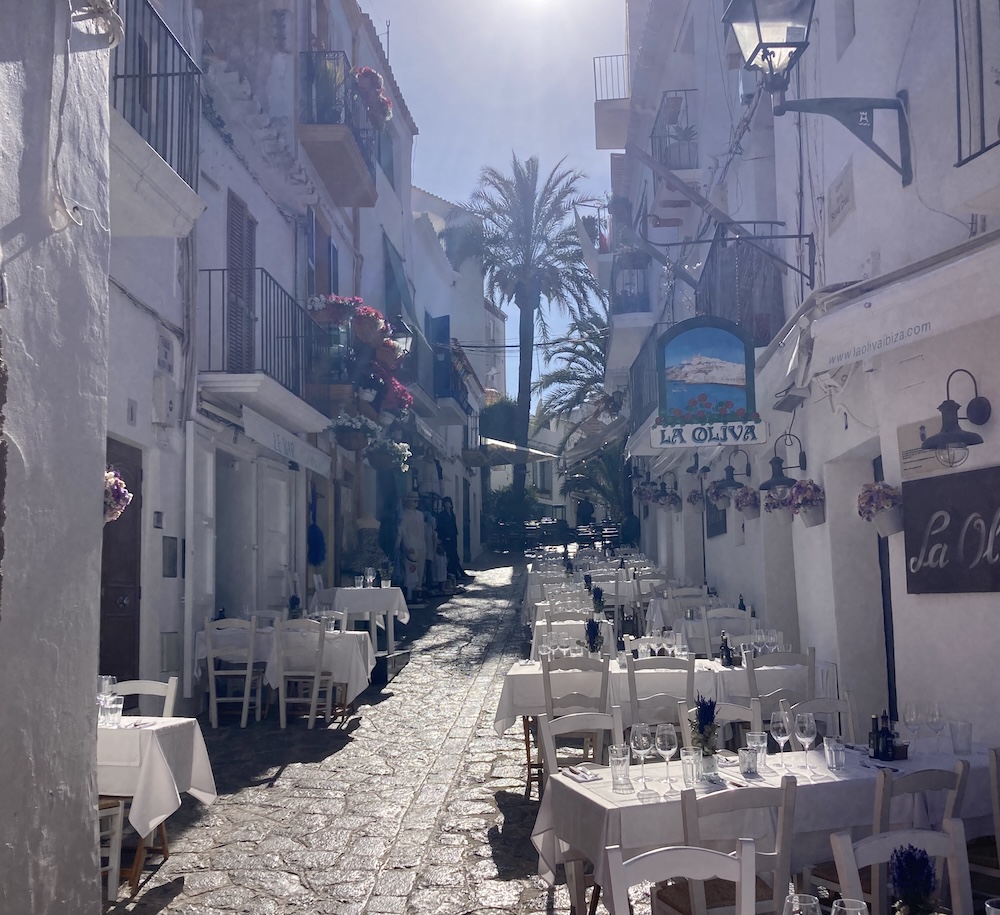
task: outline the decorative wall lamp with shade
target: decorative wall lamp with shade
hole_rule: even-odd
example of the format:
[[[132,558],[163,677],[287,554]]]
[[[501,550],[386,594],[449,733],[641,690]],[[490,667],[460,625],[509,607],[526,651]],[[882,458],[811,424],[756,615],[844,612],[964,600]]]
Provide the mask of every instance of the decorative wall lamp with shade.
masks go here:
[[[907,93],[901,90],[894,98],[842,98],[785,100],[791,70],[807,47],[815,0],[731,0],[722,18],[724,24],[731,26],[746,62],[745,68],[762,72],[764,88],[772,95],[773,114],[777,117],[789,112],[816,113],[834,117],[900,175],[904,187],[912,182],[912,163],[906,111]],[[876,109],[896,110],[898,120],[899,144],[899,164],[873,140],[873,117]]]
[[[743,488],[744,484],[735,479],[736,473],[732,463],[733,459],[737,454],[742,453],[746,459],[745,471],[737,475],[749,479],[751,475],[751,465],[749,455],[744,449],[735,446],[730,453],[728,463],[724,470],[724,478],[716,484],[720,490],[729,491],[728,493],[731,497],[735,491]]]
[[[991,415],[991,404],[987,398],[979,395],[977,382],[972,373],[964,369],[956,369],[949,374],[946,384],[946,399],[938,406],[942,419],[942,427],[939,433],[923,439],[922,449],[934,450],[937,459],[943,466],[952,467],[961,465],[968,458],[968,447],[983,443],[983,438],[979,434],[962,429],[959,424],[960,418],[979,426],[985,425]],[[953,377],[959,373],[967,374],[972,380],[974,388],[974,396],[966,408],[966,417],[959,417],[960,404],[950,398],[950,384]]]
[[[804,471],[806,467],[806,455],[800,439],[788,430],[781,438],[775,441],[773,457],[769,461],[771,468],[771,477],[760,485],[759,490],[766,492],[772,492],[776,499],[783,500],[788,496],[790,488],[795,484],[796,480],[787,476],[786,471],[790,469],[798,469]],[[798,464],[785,466],[783,459],[777,456],[778,443],[783,442],[787,448],[794,442],[798,444],[799,449]]]
[[[403,323],[393,324],[393,339],[400,348],[404,355],[409,353],[411,349],[413,341],[413,335],[409,328]]]
[[[692,475],[706,475],[711,469],[707,466],[700,466],[699,457],[696,451],[693,456],[693,460],[691,465],[687,467],[685,472]]]

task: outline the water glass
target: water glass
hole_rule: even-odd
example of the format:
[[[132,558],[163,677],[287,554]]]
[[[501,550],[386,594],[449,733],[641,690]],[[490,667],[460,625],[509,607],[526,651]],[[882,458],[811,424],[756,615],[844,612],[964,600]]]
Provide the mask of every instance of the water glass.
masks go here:
[[[829,736],[823,738],[823,745],[826,763],[827,767],[832,771],[840,771],[846,769],[846,749],[842,739],[838,736]]]
[[[756,751],[757,756],[756,761],[756,765],[758,770],[766,766],[767,745],[768,736],[766,732],[748,732],[746,736],[747,747]]]
[[[818,898],[812,895],[800,894],[792,894],[786,897],[783,911],[783,915],[821,915],[821,911]]]
[[[965,721],[951,721],[950,726],[951,736],[953,751],[956,755],[961,755],[966,756],[971,754],[972,750],[972,726],[971,722]]]
[[[741,774],[745,776],[756,776],[758,773],[758,765],[757,761],[758,755],[757,750],[753,748],[741,748],[738,750],[739,766]]]
[[[381,581],[381,588],[385,589],[393,586],[390,578],[383,577]]]
[[[985,907],[986,915],[1000,915],[1000,898],[993,898],[986,900]]]
[[[628,744],[616,744],[609,747],[609,759],[612,781],[612,791],[617,794],[627,794],[632,793],[634,789],[629,779],[629,768],[631,749]]]
[[[111,728],[116,728],[120,726],[124,701],[124,696],[110,695],[104,697],[100,710],[98,724],[99,727]]]
[[[364,584],[364,579],[363,575],[356,575],[354,578],[354,588],[363,588]]]
[[[685,788],[692,788],[696,786],[701,776],[701,763],[702,753],[700,749],[684,747],[680,751],[680,756],[682,768],[682,775]]]

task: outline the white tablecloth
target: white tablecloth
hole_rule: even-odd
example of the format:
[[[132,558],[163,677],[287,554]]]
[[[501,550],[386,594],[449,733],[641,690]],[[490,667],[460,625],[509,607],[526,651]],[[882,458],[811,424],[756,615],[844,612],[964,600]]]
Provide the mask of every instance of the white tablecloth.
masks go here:
[[[368,687],[375,662],[369,633],[363,632],[324,633],[323,670],[332,672],[334,682],[346,684],[346,701],[351,702]],[[293,630],[284,633],[283,637],[286,641],[286,669],[309,670],[314,668],[318,639],[318,634]],[[270,651],[266,660],[265,681],[273,687],[279,686],[279,678],[276,640],[272,638]]]
[[[554,636],[566,633],[572,644],[580,643],[586,646],[586,622],[590,618],[589,614],[576,620],[563,620],[551,622],[551,630]],[[541,635],[549,632],[549,626],[543,619],[534,624],[530,658],[535,661],[538,657],[537,650]],[[609,620],[600,620],[601,630],[604,640],[604,645],[608,646],[614,637],[613,628]]]
[[[405,624],[409,622],[409,611],[402,591],[399,587],[379,588],[355,588],[349,587],[316,590],[310,602],[310,613],[320,612],[324,606],[346,614],[348,625],[353,618],[368,618],[372,644],[377,648],[378,642],[377,628],[385,628],[387,650],[390,654],[395,651],[394,618]]]
[[[641,805],[634,795],[613,795],[609,770],[603,768],[601,781],[582,784],[560,775],[548,779],[531,839],[539,853],[539,875],[553,884],[556,864],[566,860],[565,845],[595,863],[594,882],[602,883],[606,866],[605,847],[620,844],[626,859],[650,847],[684,843],[679,799]],[[815,771],[811,781],[802,767],[803,756],[800,752],[784,754],[797,781],[792,870],[796,874],[803,866],[830,858],[829,834],[835,831],[853,829],[859,839],[872,824],[876,769],[862,764],[862,754],[848,750],[848,768],[841,773],[830,773],[821,761],[822,753],[815,750],[809,755]],[[971,769],[962,811],[969,836],[981,835],[988,826],[990,802],[988,753],[979,746],[969,760]],[[770,819],[752,811],[745,816],[729,816],[710,825],[711,838],[735,839],[741,836],[753,837],[774,836]],[[916,808],[905,798],[893,803],[892,816],[896,821],[913,817],[917,826],[938,826],[941,815],[940,805],[919,796]],[[954,768],[954,755],[925,752],[913,759],[892,764],[902,772],[928,768]],[[768,757],[768,770],[755,784],[777,785],[784,774],[773,755]],[[663,792],[663,762],[649,763],[646,774],[654,791]],[[671,765],[675,789],[680,785],[680,764],[675,760]],[[721,776],[739,778],[737,768],[721,768]],[[633,764],[631,776],[634,784],[638,777]]]
[[[212,804],[216,798],[215,782],[201,730],[195,718],[154,718],[128,717],[120,728],[97,728],[97,785],[99,794],[132,798],[128,820],[140,836],[146,836],[180,806],[180,792],[186,792],[206,804]]]

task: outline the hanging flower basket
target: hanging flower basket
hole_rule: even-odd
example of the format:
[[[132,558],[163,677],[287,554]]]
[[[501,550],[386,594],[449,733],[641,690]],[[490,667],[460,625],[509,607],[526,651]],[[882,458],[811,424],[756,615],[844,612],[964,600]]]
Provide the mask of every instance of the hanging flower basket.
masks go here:
[[[388,370],[391,371],[397,368],[402,357],[402,353],[399,345],[393,340],[387,339],[377,346],[375,352],[375,359],[378,364]]]
[[[717,509],[724,510],[728,508],[731,500],[728,489],[720,487],[721,481],[711,481],[705,488],[705,496],[706,500],[712,503]]]
[[[752,519],[760,518],[760,497],[758,491],[750,487],[744,486],[735,492],[734,501],[735,508],[743,514],[745,518]]]
[[[819,484],[810,479],[796,481],[790,490],[788,499],[791,512],[802,517],[803,523],[809,528],[825,522],[825,492]]]
[[[348,450],[357,452],[367,447],[369,440],[377,436],[380,426],[366,417],[358,415],[340,414],[332,427],[337,441],[340,446]]]
[[[362,450],[367,447],[369,439],[365,433],[359,431],[343,430],[337,430],[336,435],[337,441],[339,445],[347,450],[357,452]]]
[[[765,497],[763,506],[766,513],[772,516],[777,522],[783,526],[791,524],[793,520],[793,514],[790,507],[790,496],[780,499],[776,498],[773,493],[769,491]]]
[[[686,498],[687,504],[695,511],[702,514],[705,510],[705,501],[700,489],[690,491]]]
[[[813,527],[825,523],[825,508],[822,504],[816,506],[803,506],[797,513],[806,527]]]
[[[385,320],[381,312],[367,306],[361,306],[354,311],[351,324],[355,339],[370,346],[377,347],[383,343],[387,328]]]
[[[363,306],[363,299],[359,297],[345,297],[334,295],[326,296],[310,296],[307,305],[310,315],[319,323],[330,324],[338,326],[346,326],[356,309]]]
[[[105,476],[104,503],[104,524],[118,519],[132,500],[133,496],[128,490],[118,471],[111,465],[107,465]]]
[[[879,535],[883,537],[887,537],[893,534],[901,532],[904,527],[903,509],[901,504],[894,507],[880,512],[875,515],[873,519],[873,523]]]

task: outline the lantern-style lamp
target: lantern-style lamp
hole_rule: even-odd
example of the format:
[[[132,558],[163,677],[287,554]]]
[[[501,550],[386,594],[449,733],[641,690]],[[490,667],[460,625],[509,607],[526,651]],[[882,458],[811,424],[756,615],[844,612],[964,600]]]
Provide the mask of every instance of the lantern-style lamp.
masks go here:
[[[723,22],[731,26],[746,63],[746,68],[760,70],[763,74],[765,89],[770,92],[781,92],[788,88],[790,70],[807,45],[816,0],[731,0],[723,16]]]

